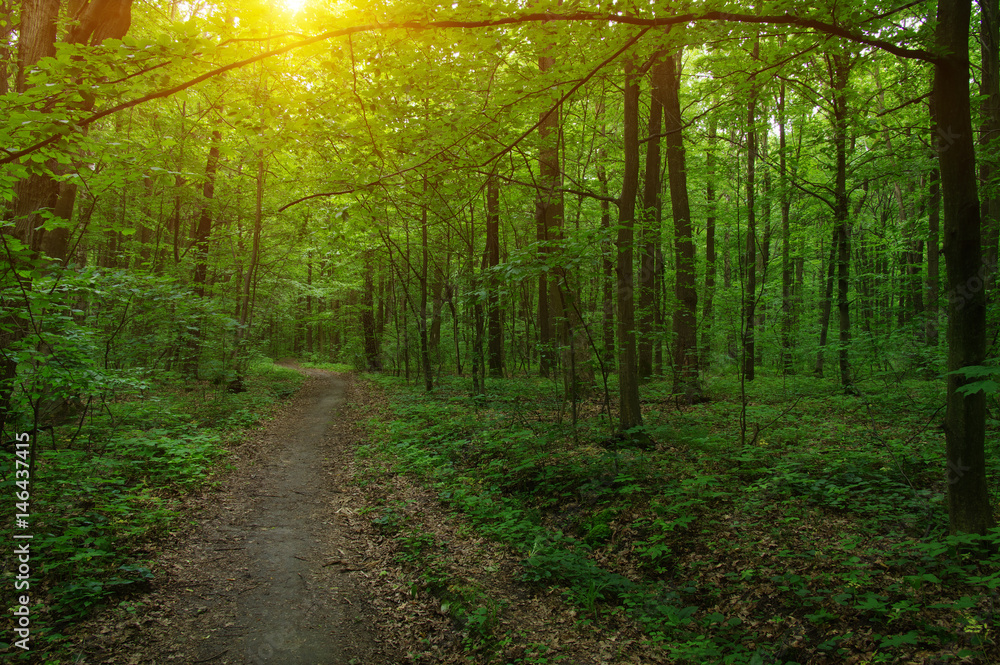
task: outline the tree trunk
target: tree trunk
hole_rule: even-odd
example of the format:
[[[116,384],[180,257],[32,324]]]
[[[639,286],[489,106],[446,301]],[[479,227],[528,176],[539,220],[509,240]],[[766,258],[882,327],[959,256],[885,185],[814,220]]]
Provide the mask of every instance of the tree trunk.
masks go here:
[[[425,389],[429,392],[433,390],[433,372],[430,360],[427,318],[428,314],[428,274],[429,266],[428,225],[427,196],[428,184],[425,176],[423,182],[423,190],[425,195],[421,211],[421,256],[420,279],[420,303],[418,327],[422,369],[424,378]]]
[[[971,380],[957,373],[961,368],[982,365],[986,355],[986,301],[983,279],[987,271],[982,261],[981,224],[975,167],[975,153],[970,104],[968,47],[971,0],[939,0],[936,36],[941,55],[935,63],[934,92],[936,121],[944,136],[938,150],[943,207],[944,246],[949,304],[947,337],[949,345],[945,429],[949,487],[949,514],[951,531],[984,533],[995,525],[986,478],[985,455],[986,395],[981,391],[965,395],[959,390]]]
[[[503,378],[503,341],[498,279],[495,274],[491,273],[488,280],[489,288],[487,315],[488,323],[488,362],[491,377]],[[487,267],[495,269],[499,264],[500,195],[499,182],[495,174],[490,176],[487,185],[486,251]]]
[[[747,224],[744,265],[745,273],[745,285],[743,308],[743,316],[745,329],[743,335],[743,374],[746,380],[752,381],[755,375],[756,271],[756,252],[757,248],[756,227],[756,143],[756,100],[757,94],[755,78],[751,77],[750,101],[748,103],[746,135],[747,139]],[[754,44],[753,57],[756,61],[758,53],[758,44]]]
[[[440,357],[439,349],[441,338],[442,314],[444,303],[445,277],[440,265],[435,264],[432,270],[433,274],[433,278],[431,282],[431,320],[429,334],[429,347],[432,358],[436,358]]]
[[[539,189],[536,199],[536,232],[541,260],[546,264],[553,249],[551,244],[553,232],[557,234],[562,223],[563,207],[562,195],[559,191],[561,176],[559,164],[558,141],[560,123],[559,108],[541,114],[539,129],[541,147],[539,154]],[[541,376],[548,377],[555,366],[555,339],[553,320],[554,314],[561,312],[561,303],[552,303],[552,297],[558,298],[558,284],[550,284],[547,271],[539,272],[538,285],[538,319],[540,354],[539,369]],[[539,70],[545,72],[554,66],[554,57],[543,56],[539,58]]]
[[[213,130],[206,164],[202,206],[197,225],[193,245],[195,261],[192,277],[193,294],[200,300],[205,299],[209,255],[213,217],[213,206],[215,195],[215,183],[220,155],[219,145],[221,141],[221,131]],[[184,367],[184,374],[191,378],[198,378],[198,369],[203,336],[202,328],[205,323],[203,316],[199,315],[198,322],[190,334],[187,346],[187,355]]]
[[[638,368],[640,380],[648,379],[653,374],[653,346],[655,334],[655,320],[654,303],[656,275],[656,248],[660,241],[661,198],[660,139],[663,111],[663,86],[667,84],[666,69],[673,66],[673,59],[659,53],[659,61],[652,69],[652,83],[646,153],[642,210],[639,216],[641,253],[638,281],[638,294],[639,319],[637,328],[638,348]]]
[[[838,249],[837,236],[838,231],[834,229],[834,238],[831,244],[823,299],[820,304],[820,336],[814,373],[815,377],[822,377],[824,373],[824,352],[828,337],[829,323],[831,315],[834,281],[837,264]]]
[[[615,300],[613,296],[615,285],[613,253],[613,246],[610,241],[611,217],[610,213],[608,177],[604,164],[608,154],[603,144],[607,139],[607,131],[604,117],[605,111],[604,102],[600,102],[596,111],[597,121],[602,144],[598,151],[598,160],[596,166],[596,174],[599,182],[601,194],[604,198],[600,202],[601,226],[608,239],[602,243],[601,249],[602,253],[602,297],[603,309],[602,318],[603,346],[602,361],[613,372],[615,363],[615,332],[614,309]]]
[[[709,119],[708,138],[708,145],[706,151],[706,256],[705,295],[702,314],[702,330],[700,366],[707,370],[711,361],[711,344],[713,321],[713,303],[716,273],[716,257],[715,240],[716,218],[715,173],[715,141],[717,129],[717,121],[714,115]]]
[[[838,356],[841,386],[848,391],[853,391],[849,357],[850,333],[849,289],[850,234],[849,223],[849,204],[846,186],[847,162],[847,132],[848,110],[846,92],[851,64],[847,55],[836,54],[829,56],[833,95],[834,146],[836,163],[834,193],[834,204],[835,244],[837,253],[839,334]]]
[[[639,78],[632,63],[626,64],[624,95],[624,166],[622,192],[619,204],[619,227],[617,239],[618,340],[619,362],[619,428],[623,434],[643,425],[639,397],[639,380],[636,348],[633,269],[635,211],[639,172]]]
[[[257,154],[258,159],[256,181],[256,190],[254,216],[254,225],[249,263],[247,268],[244,272],[241,287],[241,295],[238,324],[236,332],[236,340],[233,350],[233,357],[238,379],[242,379],[246,371],[248,359],[245,354],[245,343],[247,334],[252,321],[252,300],[253,286],[259,262],[259,252],[263,213],[263,199],[266,175],[266,166],[263,148]]]
[[[939,341],[939,312],[940,248],[940,206],[941,202],[938,167],[933,167],[929,173],[928,198],[928,224],[926,289],[927,293],[926,306],[926,318],[925,341],[930,346],[937,346]],[[937,126],[933,119],[933,109],[931,109],[931,132],[932,142],[937,136]]]
[[[675,274],[675,294],[676,302],[673,319],[674,333],[674,394],[682,395],[688,404],[700,399],[701,393],[698,372],[698,352],[696,322],[697,298],[695,267],[695,249],[687,186],[686,159],[682,133],[683,124],[679,99],[682,50],[678,51],[665,63],[663,93],[668,171],[672,212],[674,223]]]
[[[790,198],[788,188],[786,156],[785,83],[782,79],[780,83],[777,110],[777,119],[779,135],[779,190],[782,243],[781,255],[782,271],[782,292],[781,365],[783,373],[791,374],[793,370],[792,353],[792,267],[790,251],[791,238],[790,223]]]
[[[364,251],[364,288],[361,295],[361,321],[366,372],[382,371],[382,365],[380,357],[380,346],[375,317],[375,303],[374,299],[375,287],[374,275],[375,269],[374,254],[376,250],[371,249]]]

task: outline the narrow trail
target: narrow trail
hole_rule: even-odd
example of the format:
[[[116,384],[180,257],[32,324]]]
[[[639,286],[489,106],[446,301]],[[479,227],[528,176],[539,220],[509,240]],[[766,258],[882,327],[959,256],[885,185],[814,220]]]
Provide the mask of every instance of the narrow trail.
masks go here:
[[[200,649],[206,657],[222,647],[245,655],[249,662],[265,662],[272,659],[291,665],[312,665],[347,662],[351,645],[371,640],[359,627],[349,638],[333,628],[349,624],[349,607],[338,595],[340,583],[324,565],[331,557],[330,544],[337,545],[337,535],[324,514],[332,502],[331,476],[336,472],[329,467],[338,461],[325,437],[335,411],[344,400],[344,380],[333,375],[314,378],[320,394],[304,407],[296,426],[273,433],[285,444],[274,448],[274,455],[263,465],[264,481],[251,513],[254,521],[238,539],[244,539],[249,568],[246,574],[256,587],[233,598],[223,610],[246,632],[231,645],[223,634],[205,640]]]
[[[364,547],[340,515],[353,513],[348,485],[352,452],[351,427],[340,414],[349,378],[319,370],[301,370],[310,377],[288,408],[248,444],[238,449],[232,460],[236,468],[219,491],[204,494],[204,510],[197,515],[199,525],[156,556],[159,564],[153,591],[142,599],[144,608],[109,631],[106,621],[84,648],[87,663],[257,665],[387,665],[401,660],[378,634],[378,621],[357,575],[363,575]]]

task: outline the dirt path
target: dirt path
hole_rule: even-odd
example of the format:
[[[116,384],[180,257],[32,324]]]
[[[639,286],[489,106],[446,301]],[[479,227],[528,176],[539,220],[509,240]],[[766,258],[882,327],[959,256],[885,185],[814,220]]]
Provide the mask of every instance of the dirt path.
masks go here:
[[[156,557],[159,563],[153,593],[147,595],[133,617],[119,610],[116,625],[91,626],[98,636],[81,643],[83,662],[287,665],[376,665],[402,662],[387,636],[379,634],[378,620],[364,587],[365,544],[349,525],[352,495],[348,484],[352,459],[351,424],[340,414],[349,380],[329,372],[302,370],[311,377],[287,409],[254,440],[236,451],[231,462],[237,467],[220,490],[206,495],[198,526]]]

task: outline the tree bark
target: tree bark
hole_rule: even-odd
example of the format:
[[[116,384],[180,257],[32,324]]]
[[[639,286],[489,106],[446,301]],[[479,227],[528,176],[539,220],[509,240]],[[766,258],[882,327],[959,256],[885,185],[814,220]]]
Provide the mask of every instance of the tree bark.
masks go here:
[[[824,373],[824,353],[827,340],[832,307],[833,290],[837,264],[837,251],[838,247],[837,238],[838,229],[834,229],[834,239],[831,244],[823,299],[820,304],[820,336],[814,372],[815,377],[822,377]]]
[[[782,242],[781,253],[782,275],[781,367],[784,374],[793,373],[792,348],[792,279],[790,213],[790,198],[788,188],[786,156],[786,131],[785,114],[786,92],[785,83],[782,79],[779,85],[779,91],[777,107],[777,119],[779,138],[779,192]]]
[[[611,218],[610,212],[608,177],[604,164],[608,155],[603,142],[607,140],[604,103],[600,102],[597,107],[596,114],[602,144],[598,151],[598,161],[596,165],[596,174],[599,182],[601,194],[604,198],[600,201],[601,227],[609,240],[602,242],[601,248],[602,254],[601,262],[602,268],[602,302],[603,306],[602,319],[603,342],[602,357],[604,364],[614,371],[615,363],[615,321],[614,316],[615,300],[613,296],[615,285],[615,262],[613,258],[613,245],[610,240]]]
[[[195,258],[195,263],[192,275],[192,286],[194,295],[200,300],[205,299],[208,268],[208,257],[210,249],[213,218],[213,204],[215,196],[215,183],[220,155],[219,145],[221,141],[221,131],[215,130],[211,134],[212,139],[206,162],[205,177],[202,194],[202,207],[197,224],[193,246]],[[187,346],[187,355],[184,367],[184,374],[191,378],[198,378],[199,360],[201,353],[203,317],[199,316],[198,322],[190,334]]]
[[[668,60],[664,69],[664,84],[662,88],[665,122],[668,171],[672,213],[674,222],[675,280],[675,294],[676,302],[673,319],[674,334],[674,394],[682,395],[689,404],[701,398],[701,389],[698,373],[698,349],[696,324],[697,296],[693,231],[687,186],[686,160],[682,131],[683,125],[679,98],[682,50]]]
[[[619,227],[617,241],[617,264],[616,269],[618,296],[619,404],[619,429],[624,434],[643,425],[639,397],[639,381],[635,332],[634,267],[634,230],[636,199],[638,191],[639,163],[639,79],[633,64],[629,62],[626,66],[624,93],[624,122],[623,131],[624,153],[624,166],[622,192],[619,202]]]
[[[846,187],[847,165],[847,133],[848,109],[846,92],[851,66],[849,56],[842,54],[829,55],[829,72],[831,77],[833,96],[834,147],[836,163],[834,194],[834,209],[835,243],[837,255],[837,278],[839,329],[838,359],[841,385],[846,391],[853,391],[849,354],[849,347],[851,338],[849,298],[850,235],[849,222],[849,201]]]
[[[489,288],[487,312],[488,332],[488,363],[491,377],[503,378],[503,339],[498,280],[492,272],[488,281]],[[500,215],[500,191],[498,178],[494,174],[489,177],[487,184],[486,249],[487,267],[495,269],[499,265],[500,249],[499,237]]]
[[[983,282],[987,269],[982,260],[981,214],[977,189],[974,136],[971,121],[968,47],[971,0],[941,0],[938,5],[937,41],[941,54],[935,64],[934,91],[936,122],[943,134],[938,150],[943,207],[943,231],[948,293],[948,368],[945,426],[950,528],[952,532],[984,533],[995,525],[986,478],[985,455],[986,396],[981,390],[967,395],[959,390],[970,380],[956,372],[965,367],[983,365],[986,351],[986,300]]]
[[[641,253],[638,281],[638,297],[639,319],[637,328],[638,356],[638,368],[640,380],[648,379],[653,374],[653,346],[656,335],[654,306],[656,274],[656,250],[660,239],[661,201],[660,140],[663,111],[663,86],[667,84],[666,69],[673,65],[673,59],[661,53],[656,56],[659,60],[653,67],[645,166],[642,210],[639,216]]]
[[[547,263],[553,248],[551,243],[553,233],[558,234],[562,223],[563,209],[562,195],[559,191],[561,176],[559,164],[558,141],[560,123],[559,108],[541,113],[539,133],[542,146],[539,152],[539,189],[536,199],[536,234],[542,261]],[[556,356],[554,347],[557,343],[553,315],[562,311],[561,303],[552,302],[553,297],[559,298],[558,285],[552,282],[544,269],[538,275],[538,323],[540,348],[539,371],[542,377],[548,377],[555,367]],[[538,59],[540,72],[546,72],[554,66],[554,57],[543,56]]]
[[[939,341],[939,304],[940,258],[940,209],[941,199],[938,167],[931,168],[928,178],[928,223],[926,291],[927,291],[925,341],[930,346],[937,346]],[[931,140],[935,141],[938,135],[933,109],[931,107]]]
[[[755,79],[751,77],[750,99],[747,109],[747,127],[746,132],[747,140],[747,224],[744,265],[745,273],[745,285],[743,308],[744,327],[743,338],[743,373],[746,380],[754,381],[755,373],[756,274],[756,252],[757,248],[756,227],[756,154],[757,150],[756,139],[756,105],[757,91]],[[757,59],[759,47],[756,42],[753,49],[753,59]]]
[[[375,271],[374,256],[375,250],[369,249],[364,252],[364,287],[361,297],[361,319],[364,353],[366,370],[370,372],[382,371],[382,364],[380,358],[380,347],[375,318],[375,303],[374,298],[375,286],[374,275]]]
[[[430,360],[428,325],[427,321],[428,311],[428,293],[429,289],[428,278],[429,263],[428,224],[427,197],[428,185],[426,175],[423,180],[423,191],[425,195],[421,210],[421,256],[420,279],[420,303],[418,327],[421,359],[425,389],[429,392],[433,390],[433,371]]]
[[[716,254],[715,241],[716,219],[715,168],[715,142],[717,130],[717,121],[714,115],[709,120],[706,155],[706,256],[705,295],[702,314],[702,330],[700,366],[707,370],[711,362],[713,317],[713,303],[716,274]]]
[[[249,264],[244,272],[241,287],[239,314],[236,336],[233,352],[233,358],[238,380],[242,379],[246,371],[248,359],[245,355],[245,345],[247,333],[252,322],[252,299],[253,287],[259,262],[260,237],[262,228],[263,212],[263,198],[266,179],[266,167],[264,151],[260,149],[257,155],[258,161],[257,165],[254,219]]]

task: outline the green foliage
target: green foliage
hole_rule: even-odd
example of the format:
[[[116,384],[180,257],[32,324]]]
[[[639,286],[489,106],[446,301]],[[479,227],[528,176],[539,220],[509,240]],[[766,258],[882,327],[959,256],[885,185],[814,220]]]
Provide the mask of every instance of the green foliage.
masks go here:
[[[660,445],[646,452],[604,449],[601,427],[583,420],[575,430],[545,417],[560,407],[530,396],[546,385],[509,380],[481,404],[471,402],[462,385],[445,382],[432,394],[417,393],[395,378],[372,377],[392,395],[394,418],[370,421],[374,442],[361,459],[387,461],[437,493],[440,500],[481,534],[504,544],[520,559],[519,582],[538,589],[555,588],[581,613],[579,621],[600,625],[622,615],[642,627],[649,647],[672,661],[741,663],[806,662],[822,653],[838,659],[862,649],[897,657],[923,647],[942,653],[984,653],[993,643],[967,635],[991,635],[995,625],[969,615],[985,611],[1000,582],[995,541],[969,536],[936,538],[944,524],[941,439],[926,426],[939,390],[914,381],[865,400],[837,395],[813,381],[757,378],[760,397],[750,414],[762,426],[753,447],[733,448],[733,405],[723,398],[730,384],[720,379],[720,393],[707,405],[669,414],[649,413],[647,429]],[[385,507],[379,519],[401,530],[401,557],[408,562],[431,558],[444,570],[448,553],[397,520],[407,511]],[[728,610],[730,599],[746,597],[748,589],[758,589],[738,616]],[[799,650],[788,650],[790,626],[804,626]],[[781,390],[798,392],[793,412],[771,406],[788,397]],[[901,393],[919,396],[908,409],[900,409]]]

